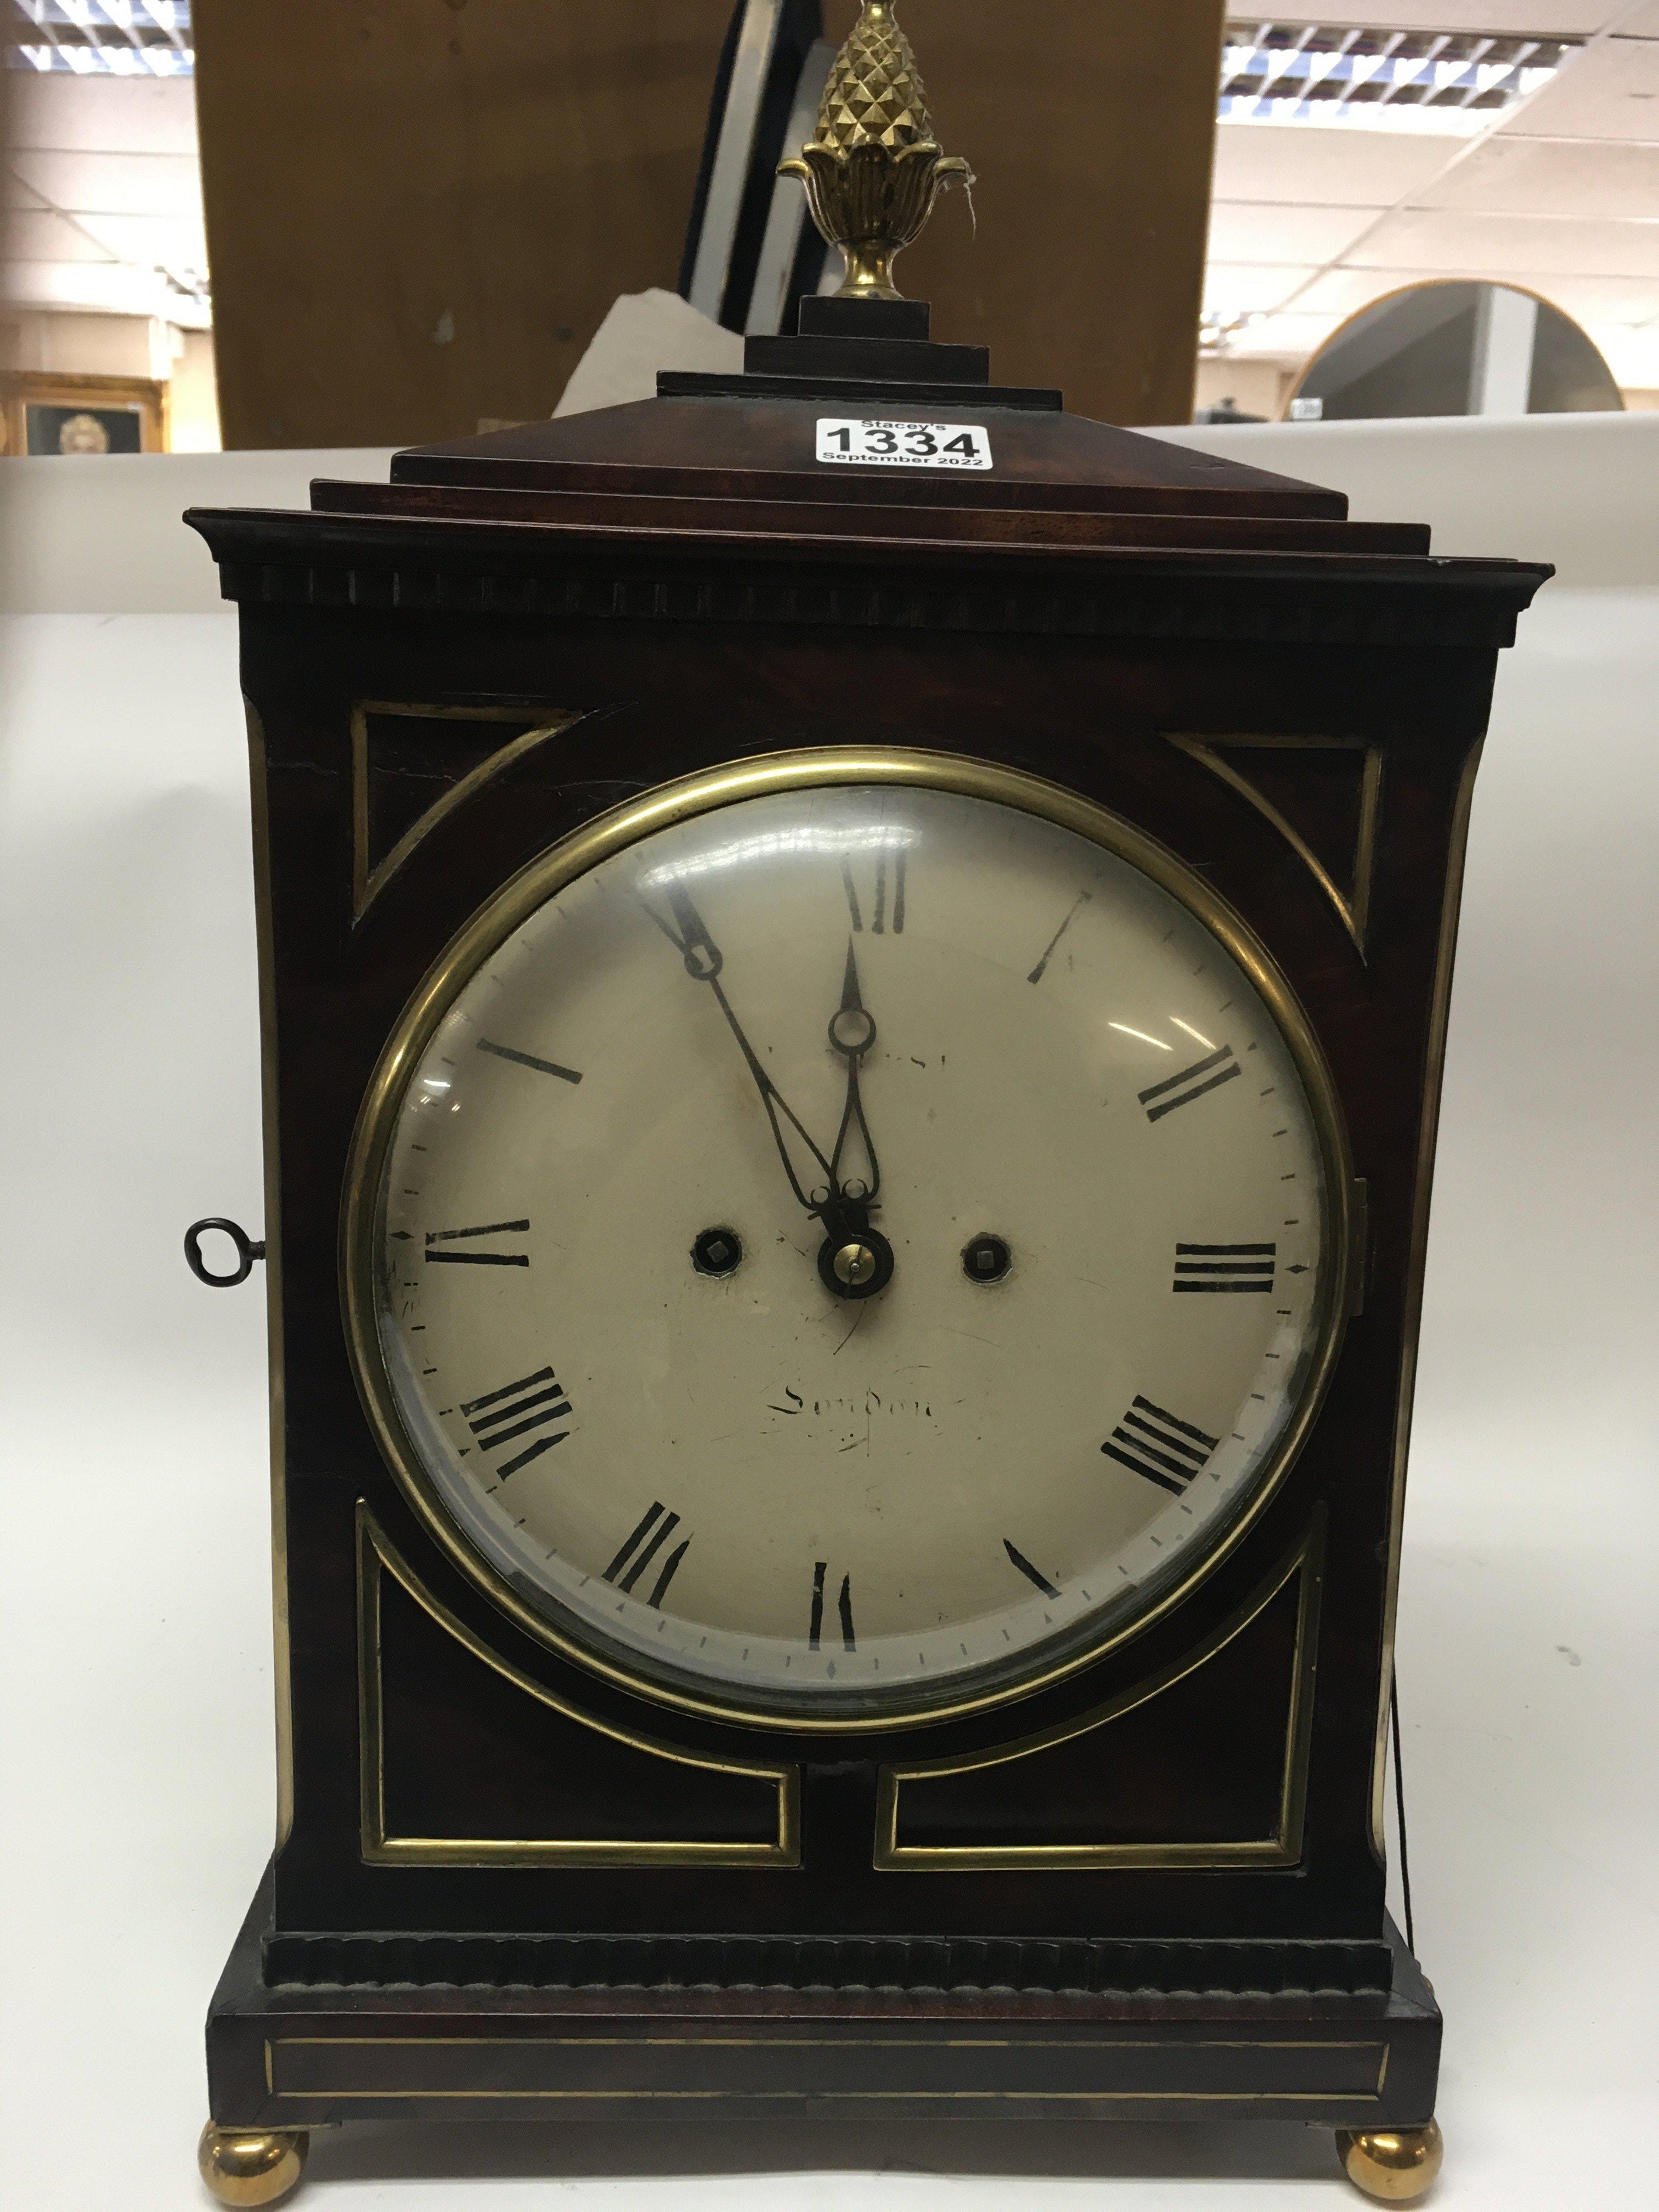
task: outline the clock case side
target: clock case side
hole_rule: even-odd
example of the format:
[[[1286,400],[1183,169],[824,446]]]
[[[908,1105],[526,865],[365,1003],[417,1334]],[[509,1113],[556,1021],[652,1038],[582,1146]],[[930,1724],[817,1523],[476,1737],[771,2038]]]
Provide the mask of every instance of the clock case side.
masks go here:
[[[249,765],[256,944],[260,1012],[262,1160],[265,1234],[264,1243],[272,1548],[273,1663],[276,1785],[275,1850],[280,1852],[292,1831],[294,1799],[292,1692],[289,1636],[283,1274],[281,1234],[281,1158],[276,974],[270,879],[271,845],[268,817],[265,738],[252,702],[244,697]]]
[[[265,737],[277,1171],[293,1685],[294,1814],[264,1932],[264,1972],[273,1986],[422,1979],[617,1984],[948,1979],[957,1985],[1330,1987],[1376,2004],[1395,1979],[1372,1813],[1410,1376],[1460,830],[1496,660],[1543,569],[1382,550],[1329,511],[1288,518],[1332,550],[1285,547],[1286,491],[1235,479],[1196,514],[1190,483],[1160,510],[1156,477],[1171,448],[1121,458],[1091,507],[1043,506],[1063,471],[951,518],[1018,514],[1024,534],[897,535],[869,484],[822,525],[826,497],[778,500],[761,532],[725,512],[733,490],[570,489],[567,520],[541,470],[553,427],[530,440],[536,509],[499,516],[501,444],[471,513],[434,513],[429,493],[354,512],[323,489],[313,515],[198,515],[242,616],[244,681]],[[385,1036],[436,951],[508,873],[623,796],[725,759],[865,735],[1025,768],[1096,798],[1206,872],[1285,967],[1332,1061],[1372,1215],[1364,1295],[1314,1436],[1261,1526],[1165,1624],[1030,1705],[1018,1725],[1033,1731],[1079,1715],[1190,1653],[1324,1515],[1328,1525],[1300,1856],[1290,1866],[1130,1864],[1086,1870],[902,1873],[874,1863],[882,1770],[981,1753],[1015,1729],[968,1721],[896,1741],[784,1743],[800,1778],[799,1867],[611,1866],[372,1865],[362,1851],[357,1586],[361,1507],[445,1607],[507,1663],[607,1724],[650,1729],[697,1756],[778,1757],[775,1737],[651,1710],[524,1638],[448,1568],[407,1513],[369,1437],[346,1363],[334,1278],[341,1178],[355,1113]],[[558,727],[448,811],[362,915],[355,908],[353,716],[367,700]],[[1377,750],[1382,794],[1370,931],[1362,955],[1295,843],[1180,741],[1318,748],[1334,738]],[[710,395],[709,438],[742,447],[757,411],[797,448],[817,400]],[[994,1843],[1022,1817],[1001,1790],[966,1808]],[[432,1708],[433,1741],[459,1754],[453,1716]],[[1141,1767],[1166,1794],[1173,1779],[1145,1746]],[[1330,830],[1323,799],[1312,805],[1305,844]]]

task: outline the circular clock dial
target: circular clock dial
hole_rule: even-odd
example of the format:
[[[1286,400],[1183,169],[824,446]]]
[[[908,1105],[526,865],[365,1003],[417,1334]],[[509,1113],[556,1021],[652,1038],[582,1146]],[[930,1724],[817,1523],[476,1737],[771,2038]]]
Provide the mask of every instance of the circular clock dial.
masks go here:
[[[737,798],[634,837],[568,878],[556,863],[484,914],[394,1054],[371,1149],[379,1194],[354,1264],[373,1310],[366,1383],[404,1475],[483,1575],[557,1639],[671,1697],[828,1722],[953,1706],[1030,1679],[1126,1626],[1212,1551],[1283,1460],[1330,1336],[1329,1152],[1303,1074],[1317,1062],[1281,1028],[1198,884],[1109,818],[1080,810],[1095,836],[1029,809],[1040,786],[1005,779],[1022,805],[899,781],[823,783]]]

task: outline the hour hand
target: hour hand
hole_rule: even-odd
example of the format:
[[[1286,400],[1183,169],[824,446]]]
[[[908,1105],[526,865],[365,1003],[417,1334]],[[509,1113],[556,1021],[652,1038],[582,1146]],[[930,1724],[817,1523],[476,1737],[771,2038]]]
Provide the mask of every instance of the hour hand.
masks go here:
[[[863,1005],[854,946],[849,938],[841,1006],[829,1024],[829,1037],[833,1048],[855,1064],[869,1050],[876,1037],[875,1023]]]
[[[862,1001],[854,949],[849,939],[841,1005],[828,1025],[830,1044],[847,1061],[848,1082],[843,1113],[830,1162],[831,1198],[841,1200],[853,1200],[867,1208],[875,1200],[879,1184],[879,1168],[861,1100],[860,1084],[861,1063],[877,1039],[876,1024]],[[849,1139],[856,1127],[869,1174],[856,1179],[843,1179],[842,1170]]]
[[[835,1296],[863,1300],[884,1288],[894,1271],[894,1256],[890,1242],[871,1225],[870,1216],[879,1188],[880,1172],[860,1093],[860,1064],[876,1040],[876,1024],[863,1004],[854,948],[849,941],[842,1002],[828,1025],[830,1045],[848,1063],[847,1099],[830,1166],[830,1186],[818,1213],[827,1234],[817,1260],[821,1279]],[[847,1177],[843,1172],[849,1139],[856,1127],[868,1176]]]

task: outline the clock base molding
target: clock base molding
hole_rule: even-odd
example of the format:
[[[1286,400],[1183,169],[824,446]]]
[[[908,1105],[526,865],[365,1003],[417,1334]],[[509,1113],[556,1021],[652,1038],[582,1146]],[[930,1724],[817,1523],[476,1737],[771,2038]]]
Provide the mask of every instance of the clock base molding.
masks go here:
[[[1062,1996],[1112,1997],[1149,1990],[1169,1998],[1317,1996],[1322,2001],[1376,2004],[1389,1989],[1394,1961],[1385,1942],[1255,1939],[1239,1941],[782,1936],[401,1934],[307,1932],[270,1936],[264,1945],[264,1978],[271,1987],[437,1986],[665,1991],[691,1989],[793,1994],[835,1990],[949,1996],[996,1992],[1041,1999]]]
[[[1034,2110],[1126,2119],[1286,2118],[1329,2127],[1369,2142],[1427,2129],[1435,2106],[1441,2015],[1417,1963],[1390,1922],[1387,1990],[1163,1990],[1150,1987],[1026,1988],[617,1986],[272,1981],[267,1962],[288,1959],[287,1940],[270,1942],[268,1878],[240,1935],[214,2000],[207,2032],[211,2111],[221,2132],[292,2134],[361,2119],[634,2119],[699,2114],[738,2120],[820,2106],[869,2121],[897,2111],[927,2120]]]

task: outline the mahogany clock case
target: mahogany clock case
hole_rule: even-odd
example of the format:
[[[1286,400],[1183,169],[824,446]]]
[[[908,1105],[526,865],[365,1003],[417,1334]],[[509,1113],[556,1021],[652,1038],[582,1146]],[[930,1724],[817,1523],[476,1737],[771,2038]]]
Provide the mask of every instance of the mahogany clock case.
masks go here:
[[[283,1784],[278,1851],[216,2002],[210,2040],[216,2119],[287,2128],[425,2109],[454,2117],[663,2109],[660,2099],[842,2095],[958,2112],[976,2096],[1079,2099],[1118,2115],[1252,2109],[1357,2128],[1419,2124],[1431,2115],[1439,2016],[1385,1914],[1379,1785],[1407,1426],[1462,842],[1498,653],[1547,568],[1430,557],[1420,530],[1345,522],[1340,496],[1065,416],[1052,394],[957,389],[948,412],[987,423],[999,466],[984,480],[812,467],[811,434],[830,383],[840,410],[937,419],[939,385],[872,380],[866,346],[830,380],[815,357],[771,356],[763,380],[688,380],[659,401],[399,457],[391,487],[317,487],[311,514],[197,513],[240,614],[253,766],[265,1048]],[[1163,843],[1238,912],[1288,978],[1328,1063],[1353,1162],[1352,1315],[1321,1412],[1287,1476],[1240,1541],[1176,1606],[1089,1666],[1016,1703],[889,1732],[812,1733],[716,1720],[647,1700],[553,1650],[492,1605],[412,1515],[374,1443],[349,1362],[339,1295],[343,1182],[363,1096],[406,1001],[460,927],[520,867],[603,812],[667,781],[763,754],[821,747],[920,748],[1029,772],[1082,794]]]

